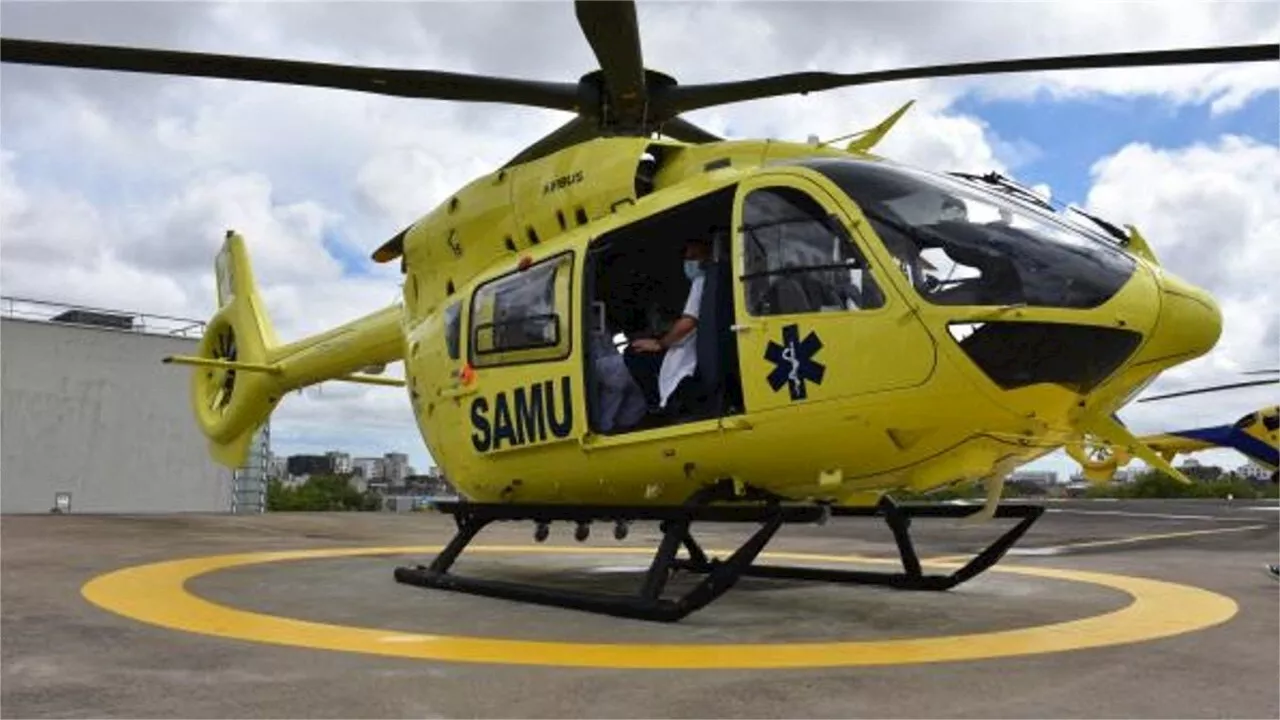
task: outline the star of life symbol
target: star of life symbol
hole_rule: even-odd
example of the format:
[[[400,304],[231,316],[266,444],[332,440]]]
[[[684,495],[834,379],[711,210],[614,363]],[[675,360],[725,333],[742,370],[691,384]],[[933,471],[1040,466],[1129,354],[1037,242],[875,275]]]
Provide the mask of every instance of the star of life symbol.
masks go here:
[[[812,359],[823,346],[816,333],[810,332],[802,342],[799,338],[799,325],[792,324],[782,327],[782,345],[770,340],[765,352],[765,359],[774,364],[774,369],[767,378],[772,389],[776,392],[785,384],[789,387],[790,396],[793,401],[807,399],[806,380],[821,385],[825,372],[825,366]]]

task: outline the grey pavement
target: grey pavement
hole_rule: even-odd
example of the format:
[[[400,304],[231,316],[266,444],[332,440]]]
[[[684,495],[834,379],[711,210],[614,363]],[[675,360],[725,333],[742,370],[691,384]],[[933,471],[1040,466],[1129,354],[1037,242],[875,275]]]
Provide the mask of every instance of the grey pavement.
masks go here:
[[[1236,616],[1220,626],[1142,643],[1035,656],[912,665],[776,670],[616,670],[436,662],[289,647],[211,637],[153,626],[103,611],[79,595],[84,582],[109,570],[172,558],[285,549],[434,545],[448,540],[452,523],[438,514],[272,514],[261,516],[5,516],[0,519],[0,716],[12,717],[1280,717],[1280,584],[1265,575],[1263,565],[1280,559],[1280,515],[1274,502],[1177,501],[1049,502],[1049,511],[1002,564],[1101,571],[1188,584],[1228,596],[1240,606]],[[391,580],[393,566],[427,557],[362,556],[239,567],[195,578],[187,587],[198,596],[241,609],[327,623],[481,637],[609,643],[726,643],[859,640],[933,636],[1018,628],[1098,615],[1127,605],[1127,595],[1100,586],[992,572],[947,593],[913,593],[745,578],[720,601],[677,624],[661,625],[403,586]],[[634,583],[645,556],[465,555],[458,569],[488,576],[607,588]],[[893,556],[888,529],[866,520],[836,520],[823,527],[786,527],[770,550]],[[916,520],[921,555],[935,557],[976,551],[1008,524],[958,528],[951,520]],[[477,543],[532,544],[532,524],[510,524],[482,535]],[[743,528],[716,526],[705,532],[705,545],[728,548],[747,533]],[[658,533],[639,524],[623,545],[650,548]],[[571,526],[556,526],[548,545],[574,545]],[[587,545],[618,547],[605,527]]]

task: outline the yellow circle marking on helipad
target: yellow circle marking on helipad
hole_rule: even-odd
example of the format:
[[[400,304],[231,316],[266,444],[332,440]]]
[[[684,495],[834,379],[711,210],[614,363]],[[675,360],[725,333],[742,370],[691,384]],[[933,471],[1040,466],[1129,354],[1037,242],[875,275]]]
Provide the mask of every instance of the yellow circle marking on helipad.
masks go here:
[[[298,647],[440,661],[599,668],[716,669],[861,666],[976,660],[1051,653],[1140,642],[1200,630],[1229,620],[1239,609],[1231,598],[1190,586],[1113,574],[1035,567],[1001,567],[992,571],[1102,585],[1129,594],[1133,602],[1118,610],[1093,617],[1020,629],[934,637],[885,640],[754,644],[649,644],[534,641],[416,633],[320,623],[258,613],[216,604],[186,591],[185,584],[194,577],[226,569],[273,562],[375,555],[428,554],[440,551],[440,546],[353,548],[247,553],[174,560],[122,569],[94,578],[81,589],[85,598],[104,609],[146,623],[211,636]],[[475,546],[469,552],[569,554],[639,554],[644,549],[501,546]],[[820,562],[878,562],[869,558],[777,552],[761,556]]]

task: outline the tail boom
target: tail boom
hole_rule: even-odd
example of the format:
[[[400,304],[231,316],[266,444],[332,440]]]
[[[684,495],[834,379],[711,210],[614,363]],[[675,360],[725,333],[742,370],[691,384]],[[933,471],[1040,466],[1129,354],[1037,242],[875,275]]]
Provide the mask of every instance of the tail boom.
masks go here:
[[[402,314],[400,305],[392,305],[333,329],[268,351],[270,365],[280,369],[280,378],[287,391],[312,385],[328,380],[345,379],[370,366],[379,366],[402,360],[404,356],[404,335],[402,329]]]

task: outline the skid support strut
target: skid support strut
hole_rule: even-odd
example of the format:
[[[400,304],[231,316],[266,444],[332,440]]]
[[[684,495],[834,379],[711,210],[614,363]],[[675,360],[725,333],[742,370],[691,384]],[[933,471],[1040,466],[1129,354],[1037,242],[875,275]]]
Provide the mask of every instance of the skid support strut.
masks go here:
[[[1028,505],[1000,505],[993,517],[1020,521],[962,567],[947,575],[925,575],[909,532],[912,517],[961,518],[974,512],[972,508],[957,506],[906,505],[901,507],[888,500],[876,508],[832,508],[832,517],[870,516],[883,515],[893,534],[902,565],[902,572],[879,572],[776,565],[752,565],[743,572],[745,576],[852,584],[871,584],[906,590],[944,591],[952,588],[978,575],[993,566],[1022,536],[1043,512],[1043,507]],[[701,561],[695,557],[679,562],[679,568],[691,572],[709,572],[719,560],[707,558],[703,553]]]
[[[400,567],[395,570],[395,580],[407,584],[650,621],[675,622],[710,603],[731,588],[743,576],[879,585],[908,590],[946,590],[972,578],[995,564],[1043,512],[1042,506],[1008,505],[997,508],[996,518],[1020,518],[1019,522],[960,569],[948,575],[925,575],[908,531],[913,517],[963,517],[975,511],[970,507],[922,505],[899,506],[886,499],[879,506],[866,508],[831,508],[814,504],[783,504],[775,502],[728,505],[689,505],[678,507],[598,507],[542,505],[442,503],[437,508],[453,516],[458,529],[454,538],[428,566]],[[462,576],[448,572],[456,559],[481,530],[494,521],[531,521],[543,526],[553,521],[572,521],[582,527],[594,521],[632,522],[638,520],[659,521],[663,536],[639,589],[632,595],[557,589],[503,581]],[[754,564],[757,557],[783,524],[823,522],[829,517],[882,516],[892,530],[903,566],[902,572],[875,572]],[[694,538],[690,527],[694,521],[759,524],[758,529],[726,559],[709,557]],[[669,579],[677,569],[706,576],[691,589],[674,599],[662,596]]]

